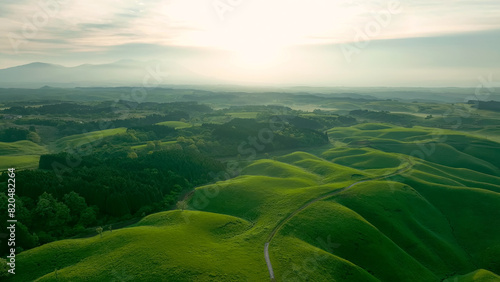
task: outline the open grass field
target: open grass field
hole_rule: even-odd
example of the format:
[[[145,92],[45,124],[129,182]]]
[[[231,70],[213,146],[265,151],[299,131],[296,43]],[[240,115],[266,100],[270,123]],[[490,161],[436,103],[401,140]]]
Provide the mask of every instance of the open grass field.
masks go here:
[[[157,125],[161,125],[171,127],[177,129],[188,128],[192,126],[190,123],[183,122],[179,121],[167,121],[163,122],[157,123]]]
[[[24,155],[20,156],[0,156],[0,171],[2,171],[6,170],[10,168],[21,169],[27,169],[38,168],[39,161],[40,157],[40,155]]]
[[[349,144],[362,147],[370,147],[382,151],[392,153],[397,153],[414,156],[435,163],[451,167],[460,168],[466,168],[492,175],[500,176],[500,160],[497,155],[500,149],[500,143],[466,133],[461,133],[456,131],[422,127],[405,128],[382,124],[363,124],[347,128],[336,128],[329,130],[329,134],[330,138]]]
[[[466,131],[466,133],[490,140],[500,143],[500,126],[496,125],[492,125],[494,126],[484,126],[483,128],[475,130],[470,130]]]
[[[491,282],[500,281],[500,276],[497,275],[489,271],[482,269],[480,269],[465,275],[461,275],[446,279],[444,282]]]
[[[232,117],[233,118],[238,118],[255,119],[257,116],[258,112],[231,112],[233,113],[229,113],[225,114],[228,115]]]
[[[142,150],[147,148],[147,144],[144,144],[140,145],[136,145],[131,147],[131,149],[136,150]],[[161,142],[161,146],[176,144],[178,142],[174,141],[168,141],[164,142]]]
[[[115,135],[125,133],[127,128],[116,128],[112,129],[97,131],[89,132],[87,133],[68,136],[60,139],[55,142],[51,148],[52,151],[62,151],[67,148],[71,148],[82,147],[86,145],[101,142],[103,138]]]
[[[0,142],[0,172],[9,168],[26,169],[37,168],[39,163],[40,155],[45,154],[49,151],[46,148],[30,141],[24,140],[23,141],[11,142]]]
[[[15,278],[16,281],[54,281],[58,279],[73,281],[85,281],[97,279],[101,281],[191,281],[195,278],[199,281],[242,281],[250,272],[255,280],[265,275],[265,268],[259,273],[258,250],[253,250],[249,244],[237,239],[237,236],[249,228],[250,223],[236,217],[193,211],[174,211],[151,215],[139,222],[136,227],[105,232],[102,238],[98,236],[86,239],[60,241],[25,253],[19,271]],[[189,217],[189,222],[184,221],[184,215]],[[140,259],[144,263],[137,263]],[[213,250],[219,250],[215,254]],[[107,262],[103,263],[104,258]]]
[[[52,243],[21,253],[18,257],[18,272],[12,281],[221,281],[270,281],[263,253],[264,245],[272,230],[291,214],[295,213],[276,234],[268,249],[277,281],[423,281],[475,281],[496,281],[500,268],[498,261],[500,254],[500,178],[492,172],[487,173],[464,167],[459,168],[404,154],[405,150],[387,148],[345,147],[327,149],[320,154],[297,152],[270,159],[257,160],[246,166],[239,177],[196,188],[188,203],[187,211],[170,211],[149,215],[134,226],[85,239],[67,240]],[[345,128],[329,131],[340,138],[355,136],[378,138],[411,138],[418,136],[425,140],[429,138],[426,128],[412,130],[396,128],[391,134],[392,125],[365,125],[353,129]],[[409,157],[415,163],[411,169],[383,180],[360,182],[360,180],[391,174],[406,165]],[[303,210],[296,211],[310,201],[348,186],[356,181],[361,183],[351,188],[315,202]],[[461,160],[486,166],[487,161],[477,157]],[[368,131],[364,136],[357,131]]]
[[[32,155],[39,154],[39,155],[47,153],[47,149],[44,147],[32,142],[27,140],[12,142],[0,142],[0,156],[13,155]]]

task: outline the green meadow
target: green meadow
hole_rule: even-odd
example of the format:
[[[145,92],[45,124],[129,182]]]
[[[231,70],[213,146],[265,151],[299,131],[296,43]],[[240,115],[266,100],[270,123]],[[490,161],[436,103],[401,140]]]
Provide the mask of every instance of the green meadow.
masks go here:
[[[143,145],[139,145],[131,146],[130,148],[134,150],[143,150],[147,148],[147,144],[141,144]],[[161,147],[162,146],[175,144],[178,142],[174,141],[167,141],[165,142],[160,142]]]
[[[474,150],[471,143],[462,161],[467,167],[459,168],[404,154],[409,149],[382,147],[378,148],[354,146],[331,148],[318,155],[297,152],[270,159],[257,160],[246,166],[238,177],[197,188],[188,201],[188,209],[169,211],[149,215],[133,226],[103,233],[90,238],[59,241],[20,253],[18,271],[13,281],[269,281],[269,275],[263,253],[264,246],[275,228],[288,216],[295,213],[270,240],[269,254],[277,281],[444,281],[497,281],[500,270],[498,259],[500,252],[500,179],[489,157]],[[357,127],[330,130],[338,138],[367,138],[389,140],[396,138],[412,147],[411,138],[431,141],[429,130],[424,128],[410,130],[383,125],[364,125]],[[377,177],[391,174],[407,166],[410,158],[414,166],[387,179],[369,180]],[[472,139],[480,144],[491,144],[484,140]],[[351,189],[339,190],[357,182]],[[473,138],[461,134],[459,138]],[[469,166],[486,171],[472,170]],[[323,196],[338,191],[330,197]]]
[[[225,114],[228,115],[234,118],[240,118],[255,119],[257,116],[258,112],[233,112]]]
[[[0,156],[0,170],[4,171],[10,168],[22,169],[26,169],[37,168],[40,157],[40,155],[24,155],[20,156]]]
[[[163,122],[157,123],[157,125],[161,125],[171,127],[177,129],[188,128],[192,126],[190,123],[183,122],[179,121],[167,121]]]
[[[38,162],[40,158],[40,155],[48,153],[48,151],[45,147],[32,142],[27,140],[21,140],[23,141],[11,142],[0,142],[0,170],[5,170],[9,168],[24,169],[34,168],[38,167]]]
[[[96,131],[80,134],[68,136],[60,139],[55,142],[51,148],[52,150],[57,151],[62,151],[68,148],[73,148],[80,147],[85,148],[90,145],[95,144],[101,144],[104,138],[120,134],[126,133],[127,128],[114,128],[116,129],[111,129]]]

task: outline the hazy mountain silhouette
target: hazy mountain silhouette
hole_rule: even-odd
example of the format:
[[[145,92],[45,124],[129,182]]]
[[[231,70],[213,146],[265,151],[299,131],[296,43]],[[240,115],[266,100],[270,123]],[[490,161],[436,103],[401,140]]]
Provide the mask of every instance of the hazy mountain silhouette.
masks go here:
[[[186,84],[215,83],[208,78],[193,72],[175,63],[160,61],[143,62],[132,60],[121,60],[113,63],[95,65],[89,64],[85,64],[74,67],[67,67],[59,65],[36,62],[28,64],[4,69],[0,69],[0,87],[23,87],[62,86],[125,86],[143,86],[145,78],[149,78],[146,82],[153,88],[158,82],[155,78],[160,77],[159,84]],[[164,75],[168,72],[168,76]]]

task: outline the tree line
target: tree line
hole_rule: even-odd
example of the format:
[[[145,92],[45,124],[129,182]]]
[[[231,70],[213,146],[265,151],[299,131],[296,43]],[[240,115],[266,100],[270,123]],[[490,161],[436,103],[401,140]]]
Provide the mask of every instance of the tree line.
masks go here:
[[[16,176],[18,190],[16,205],[19,226],[17,242],[21,250],[30,248],[56,240],[70,237],[79,234],[89,227],[130,219],[170,208],[176,203],[181,192],[211,181],[210,172],[224,171],[224,167],[219,161],[194,151],[187,151],[180,149],[155,151],[149,154],[143,154],[132,158],[124,151],[122,155],[102,153],[85,157],[79,166],[63,173],[60,179],[52,164],[65,162],[68,157],[66,153],[41,156],[39,170],[31,170],[19,171]],[[6,182],[7,176],[4,172],[0,177],[0,183]],[[2,194],[1,205],[8,202]],[[1,246],[0,253],[6,252],[5,246]],[[6,220],[6,214],[0,220]],[[3,211],[7,208],[2,206]]]

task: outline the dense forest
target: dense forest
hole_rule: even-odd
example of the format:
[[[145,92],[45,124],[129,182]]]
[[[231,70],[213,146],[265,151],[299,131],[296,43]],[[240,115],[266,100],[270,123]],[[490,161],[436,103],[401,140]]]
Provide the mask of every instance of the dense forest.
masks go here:
[[[193,151],[175,150],[163,150],[139,156],[128,154],[124,151],[120,153],[104,153],[84,157],[80,166],[69,170],[57,170],[57,164],[65,163],[68,156],[67,152],[53,155],[43,155],[40,160],[40,169],[19,171],[16,176],[18,180],[16,208],[20,229],[18,233],[17,242],[22,249],[27,249],[59,239],[74,236],[84,231],[88,227],[107,224],[142,216],[172,207],[182,193],[196,186],[212,180],[210,174],[224,170],[224,166],[218,161]],[[0,201],[5,209],[8,202],[3,193]],[[6,181],[7,173],[0,175],[0,182]],[[2,245],[1,254],[6,253],[6,245]],[[7,220],[5,213],[0,220]]]
[[[483,101],[473,100],[475,101],[470,101],[467,103],[474,105],[479,109],[489,110],[494,111],[500,111],[500,102],[496,101]]]
[[[16,212],[19,222],[17,242],[20,251],[56,240],[94,234],[96,227],[117,225],[156,212],[172,208],[183,195],[197,186],[216,181],[215,177],[225,171],[226,167],[218,158],[236,156],[243,161],[253,159],[257,154],[289,149],[320,146],[328,143],[328,136],[323,131],[333,125],[356,123],[354,118],[330,115],[310,117],[299,117],[299,112],[280,106],[261,106],[233,107],[223,110],[214,110],[209,106],[191,102],[155,103],[136,103],[128,101],[89,103],[51,102],[41,105],[13,105],[2,110],[3,123],[0,129],[0,141],[10,145],[25,140],[50,148],[49,153],[41,154],[36,170],[18,170]],[[95,139],[82,137],[88,132],[98,132],[103,129],[103,123],[110,125],[106,129],[124,129],[108,136]],[[230,117],[227,112],[258,112],[254,118]],[[170,122],[186,125],[182,128],[169,127]],[[0,183],[5,182],[8,176],[5,172],[0,177]],[[92,149],[83,153],[80,143]],[[2,206],[7,203],[5,195],[1,195]],[[0,251],[2,255],[6,253],[6,246],[2,245]],[[0,220],[6,220],[6,214]],[[79,140],[76,144],[72,138]]]

